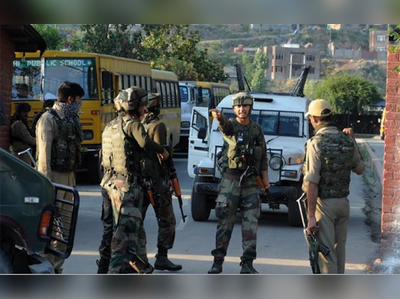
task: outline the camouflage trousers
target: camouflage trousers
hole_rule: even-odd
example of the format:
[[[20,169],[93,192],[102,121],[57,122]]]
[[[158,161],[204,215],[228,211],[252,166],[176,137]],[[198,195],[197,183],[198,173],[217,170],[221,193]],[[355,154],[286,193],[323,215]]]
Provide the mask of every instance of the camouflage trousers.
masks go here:
[[[141,215],[141,211],[143,199],[143,194],[140,187],[137,185],[130,185],[123,188],[115,187],[109,193],[113,209],[115,225],[115,231],[112,238],[111,245],[111,258],[109,268],[109,273],[115,274],[122,273],[123,265],[126,265],[133,257],[137,253],[138,247],[139,231],[142,229],[143,223]]]
[[[111,200],[108,193],[106,189],[102,188],[102,195],[103,199],[101,220],[103,225],[103,233],[101,243],[99,247],[99,251],[101,259],[110,260],[111,256],[111,243],[113,235],[114,221],[112,205]]]
[[[242,216],[242,242],[243,254],[241,258],[242,261],[253,261],[256,257],[256,251],[258,224],[258,220],[260,215],[260,199],[258,193],[257,185],[249,183],[242,187],[239,186],[239,177],[225,174],[224,175],[219,185],[219,195],[216,201],[216,205],[215,209],[218,220],[216,239],[216,248],[212,251],[212,255],[216,258],[225,258],[236,219],[237,210],[240,209]]]
[[[173,247],[175,239],[176,218],[175,217],[172,202],[172,196],[170,192],[167,192],[162,194],[157,197],[159,208],[158,233],[158,238],[157,245],[159,253],[167,253],[167,251]],[[141,229],[139,233],[139,245],[138,254],[144,261],[148,262],[146,246],[147,244],[146,234],[144,229]],[[150,204],[150,201],[147,195],[145,193],[142,209],[142,214],[143,220],[145,219],[147,210]]]

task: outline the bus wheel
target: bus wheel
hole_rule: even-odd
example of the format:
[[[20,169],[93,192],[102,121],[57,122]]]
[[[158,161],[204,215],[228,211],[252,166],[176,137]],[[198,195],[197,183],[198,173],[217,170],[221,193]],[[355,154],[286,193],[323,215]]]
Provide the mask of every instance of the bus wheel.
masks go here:
[[[100,155],[98,154],[94,154],[96,155],[90,156],[88,163],[89,161],[88,171],[89,169],[89,179],[90,183],[95,184],[99,184],[103,176],[103,172],[101,168]]]

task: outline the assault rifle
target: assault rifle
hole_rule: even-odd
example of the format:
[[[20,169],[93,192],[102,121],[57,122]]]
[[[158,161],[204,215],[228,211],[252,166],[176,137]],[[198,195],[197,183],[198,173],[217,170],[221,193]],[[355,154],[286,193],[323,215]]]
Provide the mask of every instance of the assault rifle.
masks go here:
[[[317,241],[314,235],[308,233],[307,228],[307,220],[305,215],[307,210],[306,201],[306,193],[303,193],[299,199],[296,200],[298,204],[301,217],[303,226],[303,231],[309,252],[309,256],[310,264],[313,274],[321,274],[318,259],[319,252],[321,252],[324,256],[328,256],[331,250],[325,245]]]
[[[159,203],[157,199],[155,198],[154,193],[154,187],[153,183],[151,179],[143,179],[143,186],[149,198],[149,200],[154,209],[157,220],[159,221],[160,217],[159,216]]]
[[[178,178],[176,172],[174,164],[172,158],[172,154],[169,147],[165,146],[166,150],[169,152],[170,156],[165,163],[165,167],[166,167],[169,174],[169,178],[172,184],[173,189],[176,197],[178,198],[179,206],[180,209],[183,222],[185,222],[185,217],[186,219],[187,215],[184,215],[183,208],[183,203],[182,199],[180,186]]]
[[[245,171],[241,176],[239,182],[240,186],[244,185],[247,180],[250,176],[254,175],[256,180],[257,184],[264,194],[268,197],[269,193],[267,186],[264,184],[263,177],[263,176],[256,164],[252,156],[254,154],[252,149],[248,150],[250,151],[244,151],[242,154],[242,159],[247,162],[247,167]]]

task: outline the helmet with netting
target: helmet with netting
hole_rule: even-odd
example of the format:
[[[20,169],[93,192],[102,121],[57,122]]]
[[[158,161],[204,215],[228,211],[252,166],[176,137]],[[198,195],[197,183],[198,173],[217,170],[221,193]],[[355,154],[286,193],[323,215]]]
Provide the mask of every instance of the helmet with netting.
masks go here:
[[[253,106],[253,97],[247,92],[240,92],[233,95],[232,100],[232,106],[241,105],[248,105]]]
[[[149,93],[148,95],[148,99],[147,108],[149,112],[152,112],[157,114],[160,112],[160,108],[161,94],[157,93]]]
[[[135,86],[134,86],[127,89],[121,91],[117,97],[114,100],[115,105],[118,110],[123,110],[128,111],[137,110],[142,106],[147,104],[147,91],[139,87]]]

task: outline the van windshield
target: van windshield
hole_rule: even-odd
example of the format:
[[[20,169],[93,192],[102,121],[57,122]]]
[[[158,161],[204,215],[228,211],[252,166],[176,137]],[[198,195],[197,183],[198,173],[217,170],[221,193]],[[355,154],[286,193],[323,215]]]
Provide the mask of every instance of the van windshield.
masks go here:
[[[304,114],[301,112],[274,111],[270,110],[253,110],[251,113],[251,120],[259,124],[262,128],[265,135],[283,136],[298,137],[302,137],[304,134],[303,119],[304,121]],[[234,118],[236,117],[232,109],[228,108],[229,109],[222,109],[222,113],[228,118]]]

